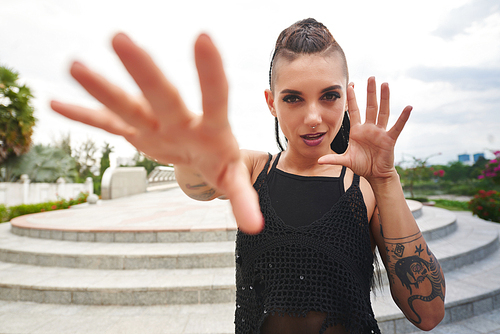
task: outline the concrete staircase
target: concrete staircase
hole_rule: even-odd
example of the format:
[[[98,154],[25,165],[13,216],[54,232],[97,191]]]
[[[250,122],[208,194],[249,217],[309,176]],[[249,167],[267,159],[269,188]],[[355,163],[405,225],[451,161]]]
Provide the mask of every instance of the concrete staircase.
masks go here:
[[[128,314],[132,310],[158,310],[155,306],[162,306],[163,316],[168,316],[178,312],[204,314],[193,327],[185,324],[171,333],[232,333],[235,294],[234,241],[236,228],[230,212],[229,203],[221,201],[200,204],[186,198],[178,188],[160,193],[151,193],[105,202],[100,205],[19,217],[10,223],[0,225],[0,299],[8,303],[25,303],[31,307],[40,304],[65,305],[69,309],[85,305],[103,311]],[[500,225],[482,221],[466,213],[454,213],[436,208],[415,206],[413,211],[430,247],[439,260],[445,272],[447,287],[446,305],[447,311],[443,324],[459,321],[500,307],[500,262],[499,239]],[[374,310],[383,333],[413,333],[417,329],[405,319],[391,298],[385,281],[372,299]]]

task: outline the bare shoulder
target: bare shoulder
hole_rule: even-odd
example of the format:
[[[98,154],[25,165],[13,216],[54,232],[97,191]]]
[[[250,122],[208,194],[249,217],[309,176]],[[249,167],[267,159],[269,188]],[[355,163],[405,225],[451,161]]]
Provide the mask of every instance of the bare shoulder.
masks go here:
[[[251,179],[252,184],[253,184],[262,170],[265,166],[269,158],[269,153],[264,152],[260,151],[248,150],[242,149],[241,151],[242,159],[249,171]]]

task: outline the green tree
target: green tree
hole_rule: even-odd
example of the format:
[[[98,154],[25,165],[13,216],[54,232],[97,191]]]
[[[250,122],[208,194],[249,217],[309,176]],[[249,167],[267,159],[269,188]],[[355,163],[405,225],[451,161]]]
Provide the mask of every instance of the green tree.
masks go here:
[[[430,180],[433,174],[431,170],[426,166],[427,162],[430,158],[440,154],[434,154],[422,159],[411,156],[412,160],[411,163],[411,167],[405,169],[403,174],[405,183],[409,188],[410,193],[412,198],[414,197],[414,186],[416,182],[425,179]]]
[[[105,142],[101,152],[102,156],[100,162],[100,175],[101,179],[106,169],[110,167],[110,155],[113,151],[114,147],[110,146],[110,144],[106,142]]]
[[[448,165],[445,169],[445,174],[443,178],[444,180],[453,182],[455,183],[459,181],[464,181],[468,179],[468,176],[470,172],[470,167],[465,165],[461,162],[460,161],[456,161],[448,164]]]
[[[97,166],[97,156],[98,148],[95,142],[91,138],[87,138],[85,141],[80,144],[80,146],[73,150],[72,154],[76,162],[78,174],[78,182],[85,182],[87,177],[91,177],[94,179],[97,174],[99,170]]]
[[[101,193],[101,187],[102,179],[103,175],[106,170],[106,169],[110,167],[110,155],[113,151],[114,147],[110,146],[110,144],[105,142],[103,147],[101,151],[102,155],[100,161],[100,172],[99,176],[95,177],[94,178],[94,193],[98,195],[102,194]]]
[[[0,65],[0,167],[5,168],[4,175],[4,179],[10,179],[10,166],[15,162],[16,158],[29,150],[31,145],[31,138],[36,119],[33,115],[34,110],[31,104],[32,93],[28,87],[19,83],[19,74],[13,70]]]
[[[164,166],[164,165],[148,158],[140,152],[138,150],[133,159],[135,162],[135,166],[140,166],[144,167],[147,171],[147,174],[151,173],[151,172],[155,167],[160,166]]]
[[[68,133],[61,133],[61,136],[58,138],[52,138],[52,141],[55,147],[59,148],[65,151],[68,155],[73,156],[73,150],[71,146],[71,136],[70,132],[66,132]]]
[[[32,182],[46,182],[53,183],[60,177],[62,177],[68,181],[72,181],[76,179],[78,175],[76,168],[76,163],[74,159],[62,149],[46,145],[34,145],[29,152],[21,156],[16,162],[12,169],[12,177],[11,182],[17,179],[23,174],[27,174]]]

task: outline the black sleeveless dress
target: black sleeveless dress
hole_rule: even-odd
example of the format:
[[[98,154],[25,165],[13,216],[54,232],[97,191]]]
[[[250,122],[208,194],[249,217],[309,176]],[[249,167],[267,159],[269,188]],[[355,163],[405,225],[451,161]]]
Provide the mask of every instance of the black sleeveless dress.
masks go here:
[[[341,193],[328,211],[316,219],[302,223],[286,223],[276,212],[273,206],[268,185],[268,171],[272,155],[254,184],[259,196],[261,210],[265,220],[265,227],[259,235],[248,235],[238,230],[236,242],[236,295],[235,334],[284,333],[349,333],[353,334],[380,333],[370,302],[370,293],[373,276],[373,255],[371,248],[369,225],[363,198],[359,185],[359,175],[354,175],[353,182],[347,191]],[[306,209],[302,202],[297,202],[296,212]],[[303,182],[316,181],[303,176]],[[338,189],[331,189],[335,193],[339,193]],[[344,168],[341,177],[337,179],[343,180]],[[318,197],[323,195],[318,191]]]

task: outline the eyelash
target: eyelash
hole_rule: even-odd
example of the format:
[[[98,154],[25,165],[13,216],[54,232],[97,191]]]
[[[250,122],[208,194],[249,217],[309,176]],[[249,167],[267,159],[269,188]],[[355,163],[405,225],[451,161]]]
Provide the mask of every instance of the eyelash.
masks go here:
[[[329,92],[325,93],[322,97],[322,99],[330,100],[331,101],[335,101],[335,100],[340,98],[340,94],[337,92]],[[331,98],[326,98],[326,96],[331,96]]]
[[[320,98],[323,100],[330,101],[334,101],[340,98],[340,94],[337,92],[327,92]],[[290,104],[296,103],[302,101],[302,99],[300,96],[294,95],[286,95],[282,100],[286,103],[292,103]],[[296,101],[291,101],[294,100]]]
[[[296,103],[302,101],[302,100],[299,96],[295,95],[286,95],[282,100],[286,103]],[[290,101],[293,99],[295,99],[295,101]]]

